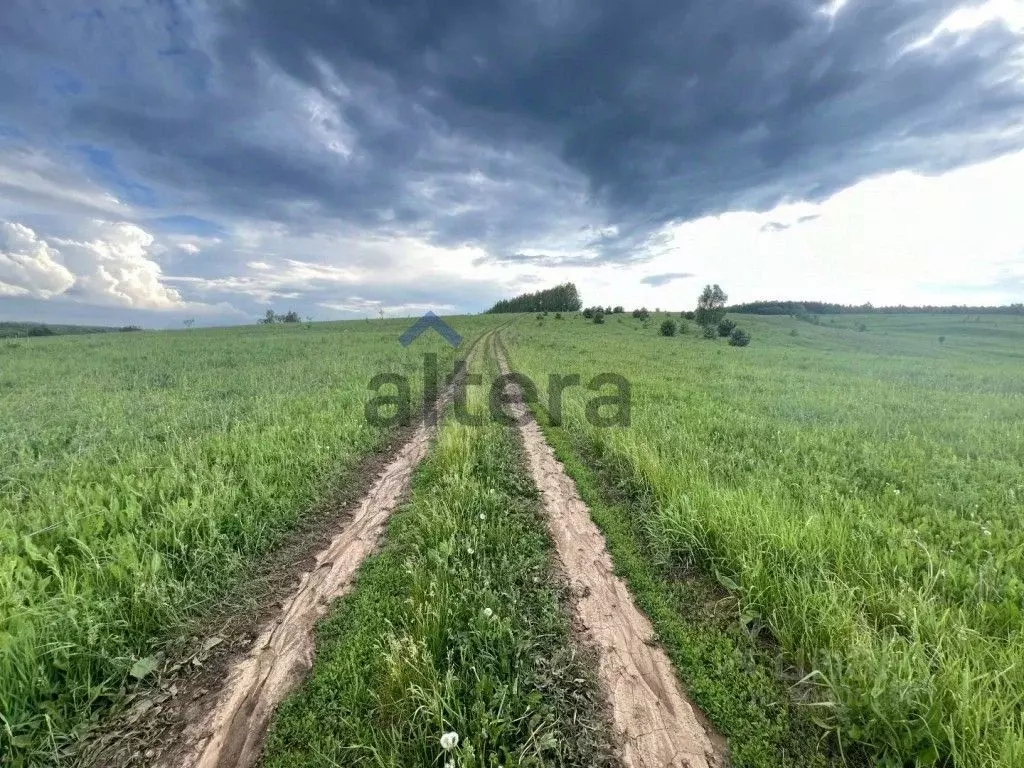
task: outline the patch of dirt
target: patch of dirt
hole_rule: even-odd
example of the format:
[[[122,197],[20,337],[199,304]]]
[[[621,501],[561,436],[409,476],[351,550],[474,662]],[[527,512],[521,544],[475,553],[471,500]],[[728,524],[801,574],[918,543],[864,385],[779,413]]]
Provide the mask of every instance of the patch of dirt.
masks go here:
[[[648,618],[638,609],[624,582],[617,577],[602,534],[591,518],[589,510],[522,400],[517,386],[508,387],[532,478],[540,491],[552,540],[575,595],[574,618],[598,654],[598,676],[609,704],[613,726],[621,738],[620,757],[625,768],[722,768],[728,764],[726,743],[682,689],[666,652],[654,642],[654,630]],[[495,344],[502,374],[510,371],[504,350]]]
[[[266,562],[267,571],[254,570],[262,585],[249,595],[250,611],[224,610],[220,627],[209,623],[207,637],[193,654],[167,670],[177,675],[183,666],[193,673],[169,677],[160,691],[141,697],[81,752],[80,763],[107,766],[161,766],[165,768],[220,768],[255,765],[261,755],[265,736],[276,708],[312,667],[315,652],[314,629],[333,601],[351,589],[360,564],[376,549],[391,514],[407,495],[413,473],[428,451],[436,430],[436,419],[399,432],[401,442],[396,449],[370,457],[359,467],[354,486],[363,492],[357,503],[338,504],[340,494],[333,496],[333,516],[317,515],[322,525],[308,528]],[[451,398],[454,384],[448,384],[439,397],[434,412],[440,415]],[[486,334],[472,344],[466,355],[472,355]],[[350,489],[342,498],[356,498]]]

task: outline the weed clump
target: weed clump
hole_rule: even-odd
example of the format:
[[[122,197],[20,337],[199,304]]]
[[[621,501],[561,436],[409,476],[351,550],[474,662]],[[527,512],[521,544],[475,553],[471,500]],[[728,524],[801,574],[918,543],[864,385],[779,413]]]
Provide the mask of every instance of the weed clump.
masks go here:
[[[677,328],[675,322],[671,319],[665,319],[660,326],[659,331],[662,336],[669,337],[675,336]]]
[[[718,335],[721,337],[729,337],[736,327],[736,323],[730,319],[724,318],[718,323],[717,327]]]

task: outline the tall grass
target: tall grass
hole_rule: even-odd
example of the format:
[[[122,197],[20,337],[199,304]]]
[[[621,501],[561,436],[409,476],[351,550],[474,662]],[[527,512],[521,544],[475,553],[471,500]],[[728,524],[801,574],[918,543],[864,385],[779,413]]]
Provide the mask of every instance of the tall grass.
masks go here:
[[[689,336],[663,339],[633,320],[605,327],[574,324],[572,334],[521,322],[507,341],[515,365],[543,383],[555,349],[559,358],[574,361],[565,372],[621,372],[633,379],[633,425],[621,431],[594,431],[582,416],[588,393],[569,389],[564,408],[566,430],[586,440],[611,478],[632,495],[652,502],[644,523],[663,550],[710,573],[739,597],[743,620],[764,623],[816,693],[815,717],[842,745],[865,745],[881,764],[950,764],[962,767],[1024,765],[1024,627],[1020,618],[1024,602],[1024,433],[1023,324],[1016,318],[997,317],[969,325],[951,317],[869,317],[858,333],[858,317],[820,326],[744,316],[740,322],[755,338],[745,350]]]
[[[13,765],[56,764],[67,744],[95,721],[104,705],[117,695],[133,666],[191,617],[203,612],[254,558],[274,546],[323,498],[338,474],[382,443],[385,432],[364,422],[363,409],[369,378],[382,371],[406,372],[416,394],[422,389],[421,352],[431,349],[449,361],[455,353],[429,338],[407,351],[396,342],[407,322],[350,323],[34,339],[0,343],[0,762]]]

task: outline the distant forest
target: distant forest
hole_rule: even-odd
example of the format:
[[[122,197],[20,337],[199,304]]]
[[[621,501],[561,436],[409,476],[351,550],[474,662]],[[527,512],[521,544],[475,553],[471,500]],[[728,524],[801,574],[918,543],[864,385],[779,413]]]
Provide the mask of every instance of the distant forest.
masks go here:
[[[733,313],[767,315],[811,315],[876,314],[938,314],[971,315],[1010,314],[1024,315],[1024,304],[1017,303],[1006,306],[895,306],[875,307],[871,304],[857,305],[844,305],[812,301],[797,302],[791,301],[757,301],[729,306],[727,311]]]
[[[532,293],[526,293],[512,299],[498,301],[487,313],[562,312],[571,312],[580,311],[582,304],[576,286],[570,282],[548,289]]]
[[[41,337],[63,335],[75,335],[116,332],[137,331],[142,329],[134,326],[119,327],[64,325],[54,325],[31,322],[18,322],[0,321],[0,338],[14,338]]]

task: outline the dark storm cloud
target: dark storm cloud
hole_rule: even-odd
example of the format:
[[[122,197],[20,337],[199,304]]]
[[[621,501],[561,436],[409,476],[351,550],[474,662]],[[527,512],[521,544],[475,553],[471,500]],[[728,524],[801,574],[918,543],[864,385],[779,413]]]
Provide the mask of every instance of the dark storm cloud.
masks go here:
[[[677,280],[694,277],[693,273],[664,273],[645,276],[639,281],[643,284],[655,287],[659,287],[670,283]]]
[[[933,173],[1023,146],[1024,85],[1013,64],[1021,39],[995,23],[957,42],[949,35],[915,49],[957,5],[953,0],[851,0],[833,19],[814,0],[658,0],[654,2],[386,2],[363,0],[293,4],[260,0],[232,4],[111,2],[84,8],[61,2],[7,2],[0,14],[2,123],[55,149],[83,143],[114,154],[120,187],[141,197],[129,202],[170,215],[283,222],[296,234],[312,234],[340,222],[377,233],[410,233],[442,245],[476,244],[502,262],[574,264],[639,261],[659,244],[650,237],[667,222],[743,207],[767,208],[785,199],[819,199],[870,174],[906,167]],[[544,242],[588,227],[605,233],[573,241],[577,256]],[[551,262],[522,254],[531,250],[552,252]]]

